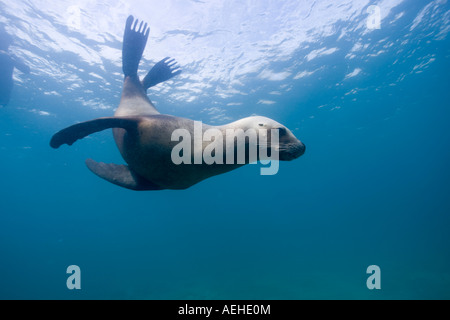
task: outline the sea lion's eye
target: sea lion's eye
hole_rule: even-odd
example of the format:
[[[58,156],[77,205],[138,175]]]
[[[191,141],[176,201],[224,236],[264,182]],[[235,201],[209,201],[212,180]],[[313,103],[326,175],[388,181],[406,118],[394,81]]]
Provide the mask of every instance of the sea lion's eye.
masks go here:
[[[279,129],[278,127],[279,133],[279,135],[282,136],[286,134],[287,132],[286,128],[280,127]]]

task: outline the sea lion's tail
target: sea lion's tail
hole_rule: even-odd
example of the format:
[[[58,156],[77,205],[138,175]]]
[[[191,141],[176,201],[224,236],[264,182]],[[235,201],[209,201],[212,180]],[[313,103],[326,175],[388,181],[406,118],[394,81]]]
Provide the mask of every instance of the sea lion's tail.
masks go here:
[[[134,19],[132,15],[130,15],[127,20],[126,23],[123,41],[122,56],[123,70],[125,77],[130,76],[137,76],[138,67],[144,51],[149,34],[150,28],[143,21],[138,25],[139,21]]]

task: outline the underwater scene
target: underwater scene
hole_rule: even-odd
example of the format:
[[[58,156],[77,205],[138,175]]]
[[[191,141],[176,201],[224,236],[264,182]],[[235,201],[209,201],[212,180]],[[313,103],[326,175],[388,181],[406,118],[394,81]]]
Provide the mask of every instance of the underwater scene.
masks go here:
[[[446,0],[165,0],[81,0],[77,1],[19,0],[0,3],[0,299],[277,300],[330,299],[450,299],[450,3]],[[204,138],[208,128],[225,137],[235,130],[254,130],[258,144],[257,160],[244,164],[207,163],[212,158],[218,161],[222,146],[212,151],[210,143],[223,140]],[[182,151],[177,143],[185,133],[200,133],[200,149],[188,142]],[[200,162],[189,163],[199,152]]]

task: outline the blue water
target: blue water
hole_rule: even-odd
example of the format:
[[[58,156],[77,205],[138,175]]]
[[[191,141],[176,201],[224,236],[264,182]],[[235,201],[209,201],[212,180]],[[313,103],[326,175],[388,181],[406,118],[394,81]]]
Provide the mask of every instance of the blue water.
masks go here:
[[[450,103],[450,7],[447,0],[346,1],[339,4],[327,0],[274,2],[216,1],[208,4],[200,1],[144,1],[118,2],[113,6],[94,1],[79,2],[80,26],[68,20],[74,11],[69,0],[53,4],[34,0],[0,3],[0,24],[15,40],[9,51],[24,60],[32,69],[30,76],[14,71],[15,84],[9,105],[0,109],[1,190],[0,207],[0,299],[424,299],[450,299]],[[184,191],[130,192],[98,178],[84,166],[87,158],[105,162],[124,163],[108,130],[54,151],[48,144],[53,133],[76,122],[112,115],[119,102],[122,80],[120,54],[123,26],[129,13],[150,23],[152,30],[141,67],[142,74],[164,55],[176,58],[183,70],[182,75],[148,92],[161,112],[221,125],[256,113],[285,124],[307,146],[305,155],[291,162],[282,162],[276,176],[260,176],[258,165],[251,165],[204,181]],[[68,265],[78,265],[81,270],[81,290],[69,290],[66,285]],[[381,269],[381,289],[368,290],[366,268],[375,264]],[[381,29],[367,29],[368,5],[378,5],[381,11]]]

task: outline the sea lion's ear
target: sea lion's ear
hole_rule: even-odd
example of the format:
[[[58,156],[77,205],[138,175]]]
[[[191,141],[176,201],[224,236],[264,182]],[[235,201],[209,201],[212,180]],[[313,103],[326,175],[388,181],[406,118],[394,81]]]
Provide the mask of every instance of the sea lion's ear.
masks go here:
[[[76,141],[96,132],[102,131],[109,128],[122,128],[128,130],[126,131],[136,130],[138,124],[141,118],[138,117],[106,117],[92,120],[76,124],[66,128],[60,131],[53,136],[50,142],[50,146],[55,149],[59,147],[64,144],[72,145]]]
[[[98,176],[112,183],[125,188],[138,191],[151,190],[161,190],[161,188],[153,183],[147,180],[136,173],[127,166],[126,165],[108,164],[100,162],[97,162],[91,159],[87,159],[86,164],[91,171]]]

